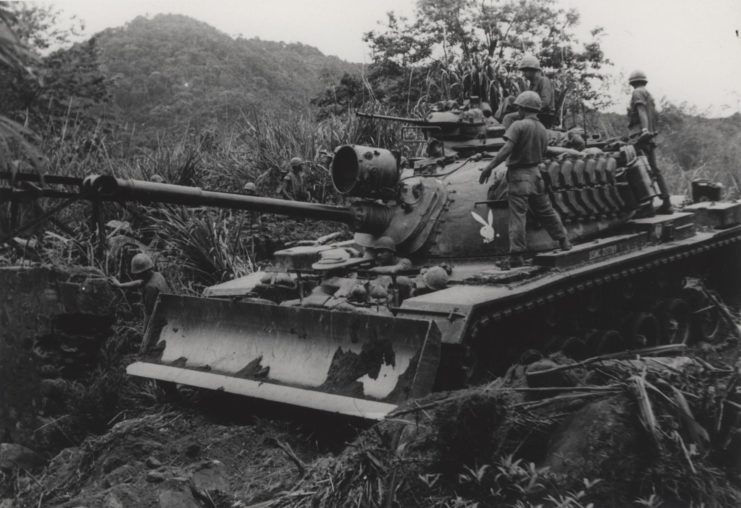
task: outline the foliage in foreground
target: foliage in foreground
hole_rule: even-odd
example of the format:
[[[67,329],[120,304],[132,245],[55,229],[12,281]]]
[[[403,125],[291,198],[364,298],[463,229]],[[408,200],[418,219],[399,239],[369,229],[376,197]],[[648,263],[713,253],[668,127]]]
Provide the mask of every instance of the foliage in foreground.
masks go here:
[[[690,356],[651,357],[649,351],[639,357],[626,352],[623,359],[601,359],[579,364],[566,359],[562,370],[550,381],[561,388],[530,388],[525,380],[523,366],[514,366],[505,377],[483,386],[455,392],[440,393],[402,405],[383,422],[362,434],[335,461],[318,460],[294,488],[276,497],[269,506],[289,508],[348,505],[370,507],[400,506],[471,507],[496,506],[523,507],[652,506],[730,506],[739,503],[738,470],[726,463],[733,458],[735,448],[726,441],[738,430],[737,411],[726,402],[733,394],[736,381],[733,367],[713,365]]]

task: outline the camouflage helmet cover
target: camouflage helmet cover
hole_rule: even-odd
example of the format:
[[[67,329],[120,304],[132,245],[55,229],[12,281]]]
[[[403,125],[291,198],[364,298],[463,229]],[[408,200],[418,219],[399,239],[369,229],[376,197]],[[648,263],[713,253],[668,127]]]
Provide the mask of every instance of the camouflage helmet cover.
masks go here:
[[[540,97],[535,91],[527,91],[520,93],[514,102],[515,105],[525,109],[537,112],[542,108],[542,102]]]
[[[154,268],[154,264],[150,256],[144,253],[137,253],[131,260],[131,264],[130,273],[134,275],[142,273],[150,269]]]
[[[520,62],[519,67],[520,70],[531,69],[537,70],[541,70],[539,60],[535,56],[531,55],[525,55]]]
[[[425,271],[421,276],[421,280],[426,287],[435,291],[443,289],[447,286],[449,276],[445,269],[440,266],[433,266]]]

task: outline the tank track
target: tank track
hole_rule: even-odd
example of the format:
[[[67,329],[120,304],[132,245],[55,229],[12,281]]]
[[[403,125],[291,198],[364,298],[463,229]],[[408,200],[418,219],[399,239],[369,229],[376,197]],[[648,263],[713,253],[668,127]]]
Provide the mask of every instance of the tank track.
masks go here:
[[[701,281],[723,290],[738,289],[738,275],[731,277],[721,269],[729,266],[728,260],[741,260],[741,225],[717,232],[707,239],[660,249],[644,249],[638,253],[572,269],[549,281],[554,272],[541,273],[507,285],[514,290],[511,295],[477,307],[463,350],[463,375],[467,383],[476,383],[484,378],[502,374],[510,365],[549,354],[559,350],[576,359],[641,347],[701,340],[712,341],[719,335],[722,320],[716,304],[718,295],[706,289]],[[736,270],[741,274],[741,262],[737,262]],[[536,282],[533,288],[524,287]]]

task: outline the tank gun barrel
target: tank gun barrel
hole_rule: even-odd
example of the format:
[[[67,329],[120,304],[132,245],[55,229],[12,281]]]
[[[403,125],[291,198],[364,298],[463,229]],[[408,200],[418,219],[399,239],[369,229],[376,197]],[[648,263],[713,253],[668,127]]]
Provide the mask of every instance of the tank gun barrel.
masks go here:
[[[344,223],[352,226],[355,221],[351,208],[314,203],[310,203],[206,190],[200,188],[128,179],[122,179],[106,175],[90,175],[83,180],[83,192],[101,200],[112,201],[157,202],[191,206],[212,206],[224,208],[245,210]]]
[[[418,125],[425,125],[428,123],[427,120],[420,118],[402,117],[386,115],[373,114],[358,112],[357,116],[365,118],[384,120],[400,122],[408,123]]]

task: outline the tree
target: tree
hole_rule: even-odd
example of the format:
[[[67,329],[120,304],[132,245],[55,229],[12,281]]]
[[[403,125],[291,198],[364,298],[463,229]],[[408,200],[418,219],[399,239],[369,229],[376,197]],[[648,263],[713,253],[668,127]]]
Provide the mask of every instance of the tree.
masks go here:
[[[10,2],[0,1],[0,74],[30,74],[30,66],[34,60],[33,56],[12,29],[17,23],[17,19],[12,10]],[[14,169],[9,163],[18,152],[28,158],[37,170],[42,171],[42,157],[34,143],[35,137],[31,131],[0,113],[0,170]]]
[[[66,24],[61,21],[59,11],[50,6],[44,6],[28,3],[12,3],[7,5],[8,29],[13,33],[18,44],[23,50],[29,65],[20,65],[7,69],[0,77],[0,85],[5,92],[2,107],[3,113],[37,130],[66,121],[72,118],[86,120],[86,113],[94,105],[108,101],[105,79],[99,69],[95,39],[48,53],[51,49],[64,45],[68,46],[79,33],[81,25],[74,21]]]
[[[607,98],[598,86],[603,78],[602,67],[608,63],[600,47],[599,40],[602,30],[596,27],[591,33],[591,40],[585,43],[578,41],[573,30],[580,17],[576,11],[558,8],[554,0],[418,0],[414,20],[409,20],[389,12],[384,29],[366,33],[364,39],[370,46],[373,53],[373,62],[366,77],[370,95],[408,113],[421,101],[432,102],[444,99],[463,99],[476,95],[489,102],[495,110],[507,96],[519,93],[526,85],[516,68],[522,54],[529,53],[538,57],[546,74],[554,80],[561,104],[566,108],[578,109],[584,100],[592,107],[600,106]]]

